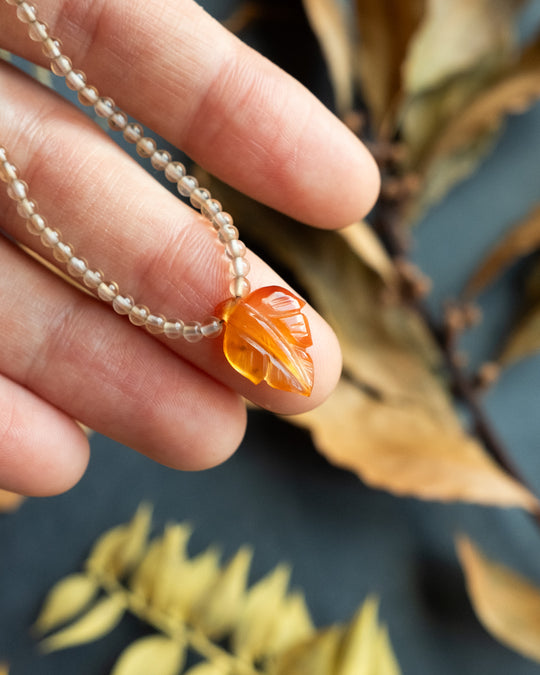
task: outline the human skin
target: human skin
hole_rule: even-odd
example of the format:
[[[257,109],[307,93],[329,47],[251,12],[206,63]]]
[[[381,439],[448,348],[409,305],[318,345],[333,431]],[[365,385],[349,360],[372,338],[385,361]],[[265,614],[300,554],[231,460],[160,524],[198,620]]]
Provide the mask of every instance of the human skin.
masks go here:
[[[310,398],[252,384],[234,372],[224,359],[219,339],[192,344],[150,335],[56,277],[4,238],[0,242],[0,299],[3,317],[0,328],[0,487],[33,496],[55,494],[70,488],[86,470],[89,443],[74,419],[171,467],[189,470],[208,468],[227,459],[241,441],[246,423],[244,397],[271,411],[292,414],[316,407],[330,394],[339,377],[341,360],[338,342],[326,322],[309,307],[305,310],[312,330],[315,385]],[[379,178],[375,163],[359,140],[299,83],[237,39],[191,0],[39,0],[37,12],[63,44],[63,50],[98,89],[145,126],[183,150],[207,170],[256,199],[315,227],[338,228],[361,218],[370,210],[378,194]],[[186,320],[206,318],[228,295],[228,271],[211,230],[202,226],[196,212],[178,200],[132,160],[92,122],[63,99],[5,63],[0,63],[0,141],[28,184],[41,214],[95,267],[100,268],[124,290],[154,310]],[[16,17],[15,8],[0,0],[0,47],[45,66],[48,62]],[[11,237],[48,255],[31,236],[0,183],[0,228]],[[274,271],[249,251],[251,288],[285,284]]]

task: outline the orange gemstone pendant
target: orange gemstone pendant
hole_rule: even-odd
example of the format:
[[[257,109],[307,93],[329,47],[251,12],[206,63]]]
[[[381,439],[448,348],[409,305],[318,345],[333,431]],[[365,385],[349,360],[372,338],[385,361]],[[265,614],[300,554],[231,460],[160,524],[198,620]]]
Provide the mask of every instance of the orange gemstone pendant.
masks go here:
[[[261,288],[251,293],[244,299],[230,300],[220,305],[216,313],[223,318],[224,326],[223,348],[225,356],[232,367],[252,382],[258,384],[264,380],[269,386],[284,391],[299,393],[309,397],[313,388],[313,362],[306,349],[312,345],[311,334],[307,320],[301,311],[306,303],[286,289],[276,286]]]

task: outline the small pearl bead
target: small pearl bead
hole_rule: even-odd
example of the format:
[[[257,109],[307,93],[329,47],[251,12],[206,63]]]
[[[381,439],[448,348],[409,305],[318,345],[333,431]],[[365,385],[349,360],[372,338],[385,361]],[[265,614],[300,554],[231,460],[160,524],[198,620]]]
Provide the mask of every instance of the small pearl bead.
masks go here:
[[[23,0],[6,0],[8,5],[15,5],[13,6],[20,4],[20,2]]]
[[[29,233],[36,235],[40,235],[45,229],[47,227],[47,223],[44,217],[36,213],[29,218],[26,223],[26,227]]]
[[[0,147],[0,162],[4,162],[7,161],[7,152],[5,148],[1,146]]]
[[[142,137],[137,143],[136,147],[136,151],[138,155],[144,158],[148,158],[152,156],[156,149],[156,143],[154,139],[147,137]]]
[[[92,86],[85,86],[82,90],[78,92],[78,99],[81,104],[87,106],[94,106],[97,102],[99,98],[99,94],[96,88]]]
[[[37,17],[37,13],[36,8],[32,5],[28,3],[23,1],[18,5],[17,12],[17,16],[19,20],[25,23],[36,21]]]
[[[115,105],[113,100],[109,97],[100,97],[94,106],[94,110],[98,116],[104,118],[108,118],[115,113]]]
[[[66,83],[69,89],[73,90],[78,92],[84,89],[86,85],[86,75],[82,71],[78,70],[71,70],[65,77]]]
[[[132,309],[134,305],[134,301],[131,296],[127,296],[117,295],[114,299],[112,303],[113,308],[118,314],[123,315],[128,315]]]
[[[87,269],[83,276],[83,282],[88,288],[95,289],[103,282],[104,278],[103,273],[99,270],[95,270]]]
[[[57,230],[46,226],[41,233],[41,241],[44,246],[51,248],[57,245],[61,238],[60,232]]]
[[[212,217],[212,224],[214,229],[218,230],[229,225],[233,225],[233,219],[231,215],[225,212],[219,212]]]
[[[164,332],[164,326],[166,322],[165,316],[160,314],[149,314],[146,320],[145,326],[148,331],[153,334],[160,334]]]
[[[61,41],[54,38],[49,37],[43,40],[42,47],[42,51],[45,56],[50,59],[58,58],[62,54],[61,49],[62,45]]]
[[[141,326],[145,324],[147,319],[150,314],[148,307],[141,305],[135,305],[131,310],[129,314],[129,319],[131,323],[137,326]]]
[[[226,243],[225,248],[225,252],[228,257],[232,259],[233,258],[241,257],[245,256],[246,252],[246,248],[245,244],[241,241],[237,239],[232,239]]]
[[[32,40],[36,42],[40,42],[44,41],[49,38],[49,29],[48,25],[44,22],[40,21],[35,21],[30,23],[28,27],[29,36]]]
[[[165,169],[165,175],[168,180],[172,182],[176,183],[182,179],[186,174],[186,170],[184,165],[180,162],[176,161],[171,161]]]
[[[239,235],[237,228],[233,225],[227,225],[223,227],[218,231],[218,239],[224,244],[232,240],[238,239]]]
[[[24,218],[28,218],[34,214],[37,210],[37,206],[36,202],[30,199],[26,198],[18,203],[17,207],[17,211],[20,216]]]
[[[112,302],[118,293],[119,289],[117,284],[114,282],[101,282],[97,288],[97,293],[100,299],[107,302]]]
[[[210,317],[201,327],[201,332],[203,336],[209,338],[213,338],[218,337],[222,333],[223,327],[223,322],[219,319],[214,317]]]
[[[27,198],[27,194],[28,186],[24,181],[17,179],[8,184],[7,193],[10,198],[14,200],[22,200]]]
[[[18,169],[12,164],[8,161],[4,161],[0,168],[0,179],[4,182],[8,182],[16,180],[18,177]]]
[[[108,125],[111,130],[116,131],[123,131],[126,127],[128,123],[128,117],[124,112],[117,108],[113,114],[108,118]]]
[[[246,297],[249,293],[251,289],[249,281],[243,277],[237,277],[233,279],[230,285],[230,292],[233,297],[238,298],[242,298]]]
[[[67,270],[70,275],[77,277],[82,277],[88,269],[88,264],[86,260],[73,255],[69,260],[67,264]]]
[[[250,265],[248,261],[243,257],[236,257],[232,259],[230,266],[230,270],[232,275],[238,277],[246,277],[250,270]]]
[[[193,207],[200,209],[205,202],[207,200],[211,198],[209,191],[203,188],[197,188],[190,194],[190,202]]]
[[[164,325],[164,333],[168,338],[173,339],[177,339],[183,336],[184,323],[179,320],[167,320]]]
[[[129,123],[126,127],[123,132],[123,136],[126,141],[130,143],[137,143],[143,136],[143,131],[142,127],[138,124],[134,123]]]
[[[151,163],[153,168],[157,170],[165,170],[171,159],[170,153],[164,150],[156,150],[153,154],[151,158]]]
[[[221,211],[222,207],[221,203],[215,199],[208,199],[201,207],[201,211],[204,216],[211,220],[217,214]]]
[[[184,324],[183,337],[189,342],[194,343],[200,341],[203,337],[201,329],[201,324],[198,322],[188,322]]]
[[[67,262],[73,257],[74,253],[73,247],[69,244],[67,244],[62,241],[58,241],[56,245],[53,248],[53,255],[55,259],[63,263]]]
[[[60,76],[64,76],[72,70],[72,63],[70,58],[62,54],[61,55],[53,59],[50,65],[52,71],[55,75]]]
[[[198,182],[196,178],[192,176],[185,176],[178,182],[177,187],[178,191],[181,195],[185,197],[189,197],[192,192],[198,187]]]

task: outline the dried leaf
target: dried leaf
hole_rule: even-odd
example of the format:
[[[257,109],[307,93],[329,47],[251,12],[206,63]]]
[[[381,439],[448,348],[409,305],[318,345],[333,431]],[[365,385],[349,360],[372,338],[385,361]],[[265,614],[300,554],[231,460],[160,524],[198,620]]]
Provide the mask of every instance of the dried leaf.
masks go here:
[[[279,617],[274,626],[266,649],[266,654],[279,654],[312,637],[315,631],[304,597],[302,593],[294,593],[286,597],[279,613]]]
[[[466,291],[468,295],[474,295],[480,292],[496,279],[503,271],[520,258],[540,248],[540,206],[538,204],[526,218],[513,227],[509,231],[487,256],[468,283]],[[540,70],[539,72],[539,85],[540,83]]]
[[[386,632],[381,629],[378,622],[378,602],[373,598],[368,598],[351,622],[344,636],[340,654],[339,663],[336,669],[336,675],[399,675],[400,671],[386,636]]]
[[[375,127],[379,132],[379,136],[388,137],[394,129],[394,112],[401,97],[402,85],[402,65],[411,39],[418,27],[425,10],[426,0],[384,0],[356,0],[356,4],[360,41],[357,58],[357,65],[360,84],[371,114]]]
[[[242,658],[256,659],[267,653],[274,629],[275,623],[279,620],[280,612],[285,596],[290,577],[290,568],[281,564],[272,572],[262,579],[249,590],[245,603],[231,638],[232,651]]]
[[[47,596],[40,614],[35,624],[35,629],[40,633],[45,633],[72,619],[86,608],[98,593],[99,585],[93,577],[83,573],[70,575],[59,581],[51,590]]]
[[[25,497],[10,491],[0,489],[0,513],[14,512],[18,509],[21,504],[25,499]]]
[[[210,548],[198,556],[185,562],[172,584],[169,605],[169,611],[172,616],[183,620],[190,616],[194,606],[206,595],[220,574],[220,552],[214,548]]]
[[[512,332],[501,354],[499,360],[503,365],[507,366],[517,361],[534,355],[540,352],[540,303],[529,311],[522,320]]]
[[[93,641],[109,633],[120,621],[126,609],[125,599],[123,593],[115,593],[97,602],[89,611],[73,624],[47,638],[41,642],[42,651],[49,652]]]
[[[303,0],[304,7],[310,24],[318,40],[326,62],[334,92],[335,103],[338,114],[342,117],[352,109],[353,97],[353,85],[354,79],[352,53],[352,37],[350,27],[350,18],[346,10],[346,5],[338,0]]]
[[[391,289],[396,289],[398,282],[398,277],[395,266],[370,225],[364,221],[360,221],[340,230],[339,234],[346,242],[351,250],[357,254],[367,267],[377,274],[384,283]]]
[[[357,473],[367,484],[396,494],[446,501],[463,501],[508,507],[512,506],[533,510],[539,506],[536,498],[519,483],[503,472],[476,441],[459,430],[442,426],[431,417],[427,409],[413,404],[394,406],[372,399],[352,383],[342,380],[333,395],[314,412],[309,412],[295,417],[295,421],[311,430],[318,449],[334,463]]]
[[[335,672],[335,665],[338,657],[342,639],[342,629],[335,627],[318,632],[312,639],[295,646],[277,658],[270,671],[270,675],[327,675]]]
[[[185,660],[185,641],[175,640],[165,636],[157,635],[152,635],[137,640],[123,651],[113,669],[111,675],[147,675],[151,673],[159,673],[159,675],[174,675],[180,673]]]
[[[251,549],[245,547],[240,549],[220,574],[213,585],[209,587],[206,593],[195,606],[190,616],[191,621],[210,638],[218,640],[222,638],[233,629],[245,601],[248,576],[253,553]]]
[[[502,643],[533,660],[540,662],[540,589],[523,577],[502,564],[496,563],[485,557],[467,537],[460,537],[457,542],[458,553],[466,578],[469,595],[477,616],[486,629]]]
[[[194,666],[184,673],[184,675],[234,675],[230,669],[227,665],[213,662],[203,662],[205,663],[200,663]]]
[[[145,548],[151,521],[151,508],[143,503],[138,509],[132,520],[129,524],[116,527],[105,533],[95,544],[86,563],[87,570],[93,574],[111,576],[118,579],[129,573],[138,562]]]
[[[313,362],[306,350],[312,345],[310,330],[302,311],[305,302],[286,289],[278,286],[258,288],[242,300],[227,301],[217,313],[224,318],[223,351],[230,365],[244,376],[256,384],[265,381],[270,387],[309,396],[313,387]]]

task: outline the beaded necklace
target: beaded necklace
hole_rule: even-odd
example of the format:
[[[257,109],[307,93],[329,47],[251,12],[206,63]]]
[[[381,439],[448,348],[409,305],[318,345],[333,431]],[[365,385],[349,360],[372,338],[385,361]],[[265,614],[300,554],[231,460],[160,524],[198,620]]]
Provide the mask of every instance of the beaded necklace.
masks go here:
[[[120,131],[127,142],[135,145],[138,155],[149,159],[154,169],[163,171],[167,179],[176,184],[179,193],[208,220],[224,247],[231,274],[230,291],[231,297],[216,308],[215,315],[203,322],[168,319],[163,314],[151,312],[145,305],[137,304],[131,296],[120,292],[117,282],[107,280],[103,272],[90,266],[85,258],[75,254],[75,248],[63,240],[60,231],[50,226],[38,211],[37,202],[29,197],[27,184],[19,177],[19,172],[8,156],[6,148],[0,145],[0,180],[6,183],[9,197],[17,202],[17,211],[26,223],[27,230],[49,248],[58,262],[65,264],[67,273],[78,279],[102,301],[110,304],[118,314],[127,316],[132,324],[143,327],[151,333],[173,339],[183,338],[189,342],[222,336],[224,356],[235,370],[256,384],[264,381],[273,388],[309,396],[313,387],[313,363],[306,350],[312,343],[309,325],[301,310],[306,303],[286,289],[278,286],[265,287],[252,291],[247,277],[250,267],[245,257],[246,251],[231,217],[204,187],[200,187],[196,178],[187,174],[184,164],[173,160],[169,151],[158,149],[155,139],[145,136],[141,124],[129,122],[127,114],[116,105],[112,98],[100,96],[96,87],[88,84],[84,72],[73,69],[71,59],[62,52],[61,42],[50,35],[48,25],[39,19],[36,7],[25,0],[6,0],[7,4],[15,6],[18,19],[27,25],[30,39],[39,42],[54,74],[65,78],[67,86],[76,93],[81,104],[92,107],[97,115],[106,120],[110,130]]]

